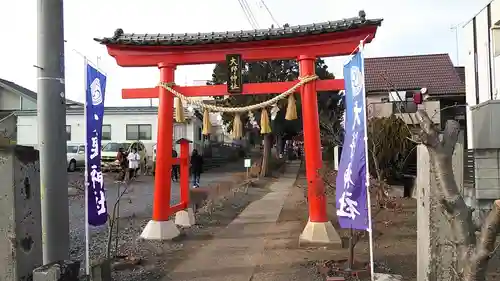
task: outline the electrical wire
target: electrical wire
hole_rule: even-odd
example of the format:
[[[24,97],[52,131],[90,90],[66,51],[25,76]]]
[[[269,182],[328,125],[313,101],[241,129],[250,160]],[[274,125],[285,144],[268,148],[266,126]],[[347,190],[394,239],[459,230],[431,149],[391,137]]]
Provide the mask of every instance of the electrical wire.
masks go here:
[[[244,5],[245,5],[250,16],[255,24],[256,28],[256,29],[260,29],[260,26],[258,20],[256,19],[254,14],[250,6],[247,1],[248,0],[242,0]]]
[[[247,12],[247,10],[246,10],[244,5],[242,4],[244,3],[240,1],[242,0],[238,0],[238,3],[240,3],[240,6],[243,11],[244,15],[245,13],[245,17],[246,17],[248,22],[252,27],[254,29],[256,28],[254,24],[250,18],[250,17]]]
[[[266,4],[264,0],[260,0],[261,3],[266,10],[269,15],[274,23],[278,26],[277,27],[281,28],[281,26],[272,13]]]
[[[245,0],[238,0],[240,1],[242,6],[246,12],[249,16],[250,20],[253,22],[252,27],[255,29],[259,29],[260,27],[257,20],[256,19],[247,1]]]

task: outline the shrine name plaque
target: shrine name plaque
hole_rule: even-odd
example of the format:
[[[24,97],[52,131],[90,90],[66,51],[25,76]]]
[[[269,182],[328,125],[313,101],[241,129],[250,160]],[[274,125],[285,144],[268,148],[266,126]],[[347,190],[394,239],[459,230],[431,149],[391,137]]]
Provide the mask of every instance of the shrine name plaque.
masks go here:
[[[240,94],[243,90],[242,85],[243,87],[242,76],[243,62],[240,54],[227,54],[226,57],[226,62],[228,69],[227,88],[227,92],[233,94]]]

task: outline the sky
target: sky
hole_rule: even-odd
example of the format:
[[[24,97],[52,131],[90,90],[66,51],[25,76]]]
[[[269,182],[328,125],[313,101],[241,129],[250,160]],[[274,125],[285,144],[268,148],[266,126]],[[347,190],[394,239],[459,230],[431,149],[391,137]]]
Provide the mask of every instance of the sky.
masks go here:
[[[97,37],[110,37],[117,28],[121,28],[127,33],[179,33],[245,30],[252,29],[237,0],[85,0],[65,0],[64,5],[65,61],[66,98],[82,102],[84,98],[84,56],[98,65],[108,76],[105,106],[126,106],[149,105],[149,100],[121,100],[121,88],[154,87],[159,80],[158,68],[118,68],[114,59],[107,54],[106,48],[92,40]],[[287,23],[291,25],[308,24],[358,16],[358,10],[364,10],[368,18],[384,18],[374,40],[365,48],[367,57],[394,56],[439,53],[448,53],[456,65],[464,65],[465,50],[462,34],[462,26],[471,19],[487,4],[489,0],[340,0],[264,0],[265,4],[279,24]],[[0,0],[0,32],[3,38],[0,50],[0,77],[36,91],[36,70],[33,66],[37,59],[37,0]],[[176,72],[176,84],[191,85],[196,80],[210,80],[213,65],[179,66]],[[260,27],[267,28],[275,23],[260,0],[247,0]],[[344,58],[326,59],[329,68],[337,77],[341,77]]]

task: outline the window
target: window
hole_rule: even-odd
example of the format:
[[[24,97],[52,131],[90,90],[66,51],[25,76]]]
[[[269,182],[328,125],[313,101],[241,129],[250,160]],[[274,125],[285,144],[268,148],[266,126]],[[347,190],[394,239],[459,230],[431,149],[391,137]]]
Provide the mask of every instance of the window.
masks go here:
[[[412,101],[404,101],[402,102],[394,102],[393,105],[393,112],[396,113],[416,113],[417,111],[417,105]]]
[[[67,146],[67,153],[71,153],[74,154],[78,152],[78,146]]]
[[[405,97],[403,101],[393,101],[393,113],[416,113],[418,108],[417,104],[414,103],[413,96],[413,92],[409,91],[403,94],[405,95],[401,98]],[[401,95],[402,94],[398,95],[401,96]]]
[[[149,124],[135,124],[133,125],[126,125],[126,136],[127,140],[152,140],[152,126]]]
[[[103,125],[102,128],[102,140],[111,140],[111,125]]]
[[[129,149],[130,143],[119,143],[109,142],[103,147],[102,151],[105,152],[118,152],[120,148],[122,148],[126,151]]]
[[[71,125],[66,125],[66,139],[67,141],[71,141]]]
[[[132,149],[130,150],[138,150],[138,143],[133,143],[130,148]]]

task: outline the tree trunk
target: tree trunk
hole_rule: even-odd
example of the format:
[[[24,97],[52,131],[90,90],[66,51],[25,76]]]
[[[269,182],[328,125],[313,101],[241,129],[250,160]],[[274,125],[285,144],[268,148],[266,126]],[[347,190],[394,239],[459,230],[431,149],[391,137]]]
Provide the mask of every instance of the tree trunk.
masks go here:
[[[419,109],[417,116],[421,128],[420,139],[427,148],[431,165],[431,172],[435,177],[437,190],[433,190],[433,196],[438,196],[443,211],[447,216],[454,235],[450,238],[456,246],[459,268],[455,269],[458,275],[455,280],[473,281],[484,281],[486,277],[487,266],[494,250],[497,235],[500,231],[500,200],[496,200],[492,210],[484,222],[478,239],[477,240],[475,225],[472,219],[472,212],[466,204],[460,192],[454,177],[452,166],[452,159],[454,150],[460,129],[458,122],[451,120],[447,121],[443,135],[441,139],[439,134],[433,123],[425,111]]]
[[[276,143],[277,151],[278,155],[282,154],[283,155],[285,154],[284,149],[284,139],[282,135],[278,135],[277,137],[276,135]]]
[[[269,161],[271,153],[271,134],[265,134],[264,139],[264,147],[262,157],[262,162],[260,175],[261,177],[265,177],[269,176]]]

